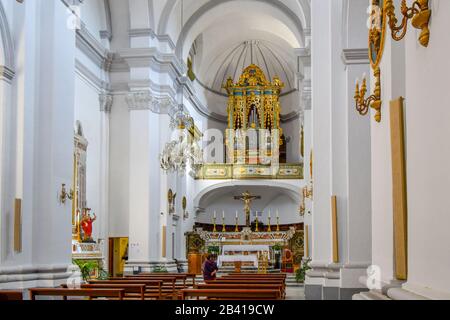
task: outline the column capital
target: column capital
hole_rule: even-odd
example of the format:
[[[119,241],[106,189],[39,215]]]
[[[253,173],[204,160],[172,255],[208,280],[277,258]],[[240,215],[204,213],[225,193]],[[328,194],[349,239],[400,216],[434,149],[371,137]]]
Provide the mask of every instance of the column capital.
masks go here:
[[[101,112],[110,113],[112,108],[113,102],[114,99],[112,94],[104,93],[100,93],[99,96],[100,110]]]

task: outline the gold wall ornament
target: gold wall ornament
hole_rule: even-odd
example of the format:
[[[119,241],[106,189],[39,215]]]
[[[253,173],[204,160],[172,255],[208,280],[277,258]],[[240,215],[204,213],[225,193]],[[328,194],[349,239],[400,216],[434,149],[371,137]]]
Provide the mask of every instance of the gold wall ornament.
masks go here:
[[[173,193],[172,189],[169,189],[168,194],[168,209],[169,215],[170,215],[175,213],[175,205],[176,193]]]
[[[185,195],[182,199],[182,203],[183,217],[184,219],[188,219],[189,217],[189,215],[187,211],[187,199]]]
[[[386,33],[386,12],[384,9],[384,0],[372,0],[372,6],[370,7],[369,28],[369,57],[371,65],[374,70],[378,67],[381,61],[383,55]]]
[[[407,180],[406,167],[405,144],[404,119],[403,109],[404,99],[401,97],[390,103],[391,139],[392,156],[393,198],[393,220],[394,242],[395,273],[397,280],[407,280],[408,270],[408,253],[407,249],[408,241],[408,233],[407,222],[408,218],[407,199]]]
[[[337,202],[337,197],[332,195],[331,199],[332,219],[332,244],[333,262],[335,263],[339,263],[339,246],[338,227],[338,223]]]
[[[396,42],[401,40],[406,36],[408,25],[408,21],[411,20],[412,26],[417,29],[421,30],[419,41],[422,46],[427,47],[429,43],[430,33],[429,26],[429,22],[431,15],[431,11],[429,8],[429,0],[420,0],[414,1],[411,7],[407,6],[406,0],[402,0],[401,7],[402,21],[398,26],[398,20],[395,13],[395,7],[392,0],[385,0],[384,10],[389,21],[389,26],[391,30],[392,37]]]
[[[22,252],[22,199],[15,199],[14,206],[14,250],[17,254]]]
[[[364,116],[368,114],[370,107],[376,111],[375,117],[374,117],[377,122],[381,122],[381,107],[382,103],[381,98],[381,72],[379,67],[376,67],[374,72],[375,82],[375,89],[373,94],[366,98],[367,88],[367,82],[364,76],[360,87],[358,80],[356,84],[355,95],[356,109],[360,115]]]

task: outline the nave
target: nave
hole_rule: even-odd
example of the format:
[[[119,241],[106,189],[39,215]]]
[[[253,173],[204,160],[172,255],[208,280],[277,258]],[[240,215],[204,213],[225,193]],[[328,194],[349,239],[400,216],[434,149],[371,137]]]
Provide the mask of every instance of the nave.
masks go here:
[[[347,300],[450,300],[449,209],[450,164],[448,89],[450,38],[449,0],[0,0],[0,282],[1,298],[30,300],[75,299],[155,300],[210,299]],[[218,269],[217,280],[203,274],[209,255]]]

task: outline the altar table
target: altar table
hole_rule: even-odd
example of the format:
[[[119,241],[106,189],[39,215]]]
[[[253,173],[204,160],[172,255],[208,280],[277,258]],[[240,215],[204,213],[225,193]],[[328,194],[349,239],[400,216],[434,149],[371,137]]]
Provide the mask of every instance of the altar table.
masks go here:
[[[268,252],[270,251],[270,247],[266,245],[224,245],[222,250],[224,254],[227,252]]]
[[[242,263],[243,262],[253,262],[254,266],[257,267],[259,266],[258,259],[256,255],[222,255],[218,257],[217,263],[220,269],[224,262],[234,262],[234,263],[238,262]]]

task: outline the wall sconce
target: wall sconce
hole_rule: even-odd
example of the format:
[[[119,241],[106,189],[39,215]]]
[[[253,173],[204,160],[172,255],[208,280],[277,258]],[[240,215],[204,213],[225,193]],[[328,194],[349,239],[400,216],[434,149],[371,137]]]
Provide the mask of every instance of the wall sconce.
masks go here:
[[[386,0],[385,7],[386,16],[389,18],[389,26],[391,29],[392,36],[395,41],[399,41],[403,39],[407,32],[408,24],[408,20],[410,20],[414,28],[421,30],[419,41],[422,46],[427,47],[429,43],[430,33],[429,26],[429,22],[431,15],[431,11],[429,8],[429,0],[415,0],[411,7],[407,7],[406,0],[402,0],[401,7],[401,12],[403,16],[401,24],[397,26],[398,20],[395,14],[395,7],[392,0]]]
[[[67,200],[73,200],[73,196],[74,194],[73,190],[70,190],[69,194],[66,190],[66,185],[64,184],[62,184],[61,191],[60,190],[59,200],[61,204],[65,204]]]
[[[313,186],[311,181],[311,186],[305,186],[303,189],[303,198],[305,199],[309,199],[313,200]]]
[[[375,78],[376,78],[374,94],[373,94],[366,98],[367,88],[367,83],[364,75],[361,86],[360,88],[359,83],[358,80],[356,84],[355,95],[356,109],[360,115],[364,116],[368,114],[369,108],[376,110],[375,119],[377,122],[381,122],[381,103],[382,105],[381,96],[381,81],[380,68],[376,66],[374,73]]]

